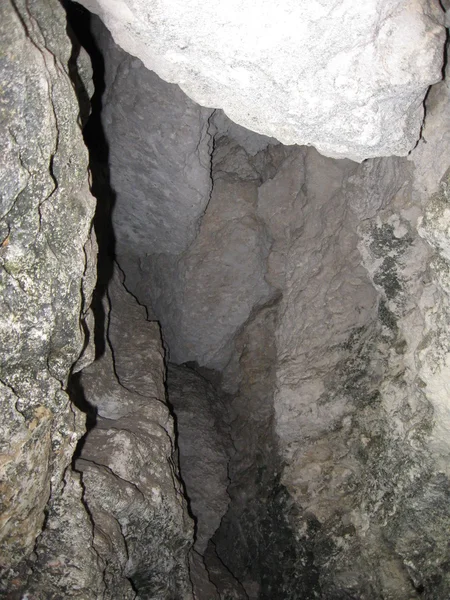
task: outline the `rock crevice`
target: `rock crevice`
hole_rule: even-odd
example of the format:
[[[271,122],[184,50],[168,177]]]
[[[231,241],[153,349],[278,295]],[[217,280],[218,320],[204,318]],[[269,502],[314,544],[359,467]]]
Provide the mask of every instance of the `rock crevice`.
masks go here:
[[[416,141],[424,89],[439,76],[443,12],[432,2],[387,4],[379,0],[351,10],[345,1],[336,1],[324,18],[322,2],[301,10],[282,2],[295,25],[306,11],[311,29],[331,40],[338,30],[336,13],[370,37],[341,39],[334,55],[318,56],[314,80],[320,97],[303,93],[304,112],[280,102],[270,63],[264,73],[244,47],[237,63],[222,64],[222,87],[218,93],[213,68],[221,47],[199,49],[195,36],[185,40],[190,8],[183,7],[175,28],[170,3],[148,23],[157,32],[163,16],[174,38],[154,38],[146,49],[129,34],[137,24],[132,0],[114,3],[129,17],[129,31],[100,0],[89,4],[104,17],[117,39],[171,80],[176,64],[179,83],[197,99],[220,98],[205,109],[116,45],[104,24],[79,7],[68,13],[91,26],[94,78],[99,80],[90,121],[87,95],[94,93],[86,53],[67,37],[64,10],[53,0],[4,2],[0,25],[7,41],[0,68],[5,87],[1,124],[6,163],[0,225],[0,324],[4,346],[0,370],[2,506],[0,526],[1,591],[7,598],[201,600],[341,600],[446,600],[450,594],[448,531],[449,522],[449,259],[449,87],[445,79],[430,90],[421,138],[408,156],[349,160],[389,153],[405,155]],[[100,246],[98,286],[92,303],[97,248],[92,233],[93,203],[80,124],[90,151],[92,186],[99,204],[96,223]],[[343,159],[326,157],[310,146],[282,145],[277,139],[294,142],[301,124],[309,143]],[[239,115],[225,98],[230,72],[239,77],[233,101],[248,113]],[[324,70],[344,101],[338,115],[333,97],[321,88]],[[262,136],[232,122],[221,108],[241,122],[275,137]],[[186,75],[192,56],[198,56],[198,72]],[[244,81],[258,101],[249,110]],[[395,92],[385,113],[379,108],[394,86]],[[400,44],[405,21],[412,27],[406,43]],[[271,103],[257,91],[265,80]],[[259,47],[274,42],[272,28]],[[375,112],[384,132],[373,130]],[[247,3],[233,18],[246,16]],[[273,13],[262,4],[261,18]],[[294,111],[304,122],[285,117]],[[367,84],[367,63],[373,67]]]

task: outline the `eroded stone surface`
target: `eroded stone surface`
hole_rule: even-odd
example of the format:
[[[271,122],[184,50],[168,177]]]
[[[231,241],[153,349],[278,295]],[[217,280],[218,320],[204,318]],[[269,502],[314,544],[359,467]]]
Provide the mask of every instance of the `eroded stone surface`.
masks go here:
[[[77,452],[72,469],[66,469],[61,494],[51,502],[43,532],[38,538],[32,557],[16,572],[29,580],[18,592],[20,599],[25,592],[32,598],[58,600],[63,592],[65,597],[83,599],[143,599],[192,598],[192,587],[188,570],[188,557],[193,541],[193,528],[179,479],[173,422],[165,401],[164,358],[158,323],[147,321],[146,312],[125,289],[121,273],[116,269],[105,299],[105,352],[102,357],[78,374],[71,384],[73,397],[88,410],[88,424],[90,428]]]
[[[200,105],[221,108],[232,120],[249,129],[275,138],[285,144],[313,145],[325,155],[360,160],[371,157],[395,154],[406,155],[418,140],[423,116],[423,101],[428,86],[440,79],[444,45],[443,12],[436,1],[372,0],[359,4],[349,1],[299,3],[294,0],[230,2],[197,0],[187,3],[176,0],[161,3],[144,0],[83,0],[82,4],[102,17],[118,44],[165,80],[177,84]]]
[[[228,479],[228,458],[226,450],[230,443],[225,434],[226,423],[218,421],[224,415],[225,407],[219,405],[223,402],[217,395],[210,384],[199,375],[189,369],[174,365],[169,367],[167,380],[169,400],[175,411],[179,433],[180,467],[183,473],[183,479],[190,502],[191,511],[196,518],[196,538],[195,549],[202,555],[210,539],[220,524],[221,518],[225,514],[229,501],[227,493]]]
[[[275,411],[276,446],[284,464],[282,480],[289,494],[273,513],[273,493],[268,493],[265,508],[255,510],[252,501],[234,517],[239,501],[233,502],[233,477],[248,491],[258,488],[238,462],[236,474],[231,463],[230,514],[215,537],[218,550],[243,582],[251,598],[294,598],[301,582],[289,579],[289,565],[297,564],[293,571],[298,577],[308,560],[300,552],[308,550],[317,569],[303,593],[312,597],[404,598],[445,597],[448,584],[441,565],[449,559],[442,547],[438,530],[446,520],[447,477],[444,465],[447,395],[446,386],[446,292],[442,248],[447,232],[445,200],[441,193],[432,203],[420,231],[441,253],[430,262],[430,249],[416,234],[419,195],[410,194],[419,187],[407,161],[381,159],[360,166],[330,161],[309,151],[291,155],[273,178],[259,188],[259,204],[274,239],[269,257],[269,278],[283,290],[274,332],[276,347],[269,405]],[[273,558],[278,567],[241,568],[258,560],[256,549],[265,544],[255,534],[254,519],[269,524],[268,514],[280,520],[280,513],[289,517],[284,548],[291,547],[290,560]],[[254,364],[256,380],[268,372],[246,342],[247,365],[241,361],[242,380],[236,406],[241,403],[242,420],[249,418],[240,396],[246,389],[246,371]],[[411,524],[428,501],[427,536],[421,531],[414,532]],[[255,450],[245,444],[246,433],[236,428],[241,457],[247,452],[255,459]],[[439,548],[433,567],[424,557],[431,537]],[[268,417],[251,409],[260,426]],[[443,164],[428,167],[439,178]],[[269,539],[283,527],[266,530]],[[260,331],[254,337],[265,347]],[[244,553],[236,560],[236,546]],[[393,532],[406,536],[400,542]]]
[[[82,353],[85,340],[83,320],[87,321],[89,305],[95,278],[96,245],[90,236],[95,203],[88,189],[87,155],[78,122],[80,109],[67,71],[72,46],[66,34],[66,15],[57,1],[13,2],[7,0],[0,7],[1,49],[0,69],[1,87],[1,112],[0,143],[2,157],[0,219],[0,327],[2,343],[2,360],[0,369],[1,439],[1,500],[0,547],[2,569],[12,567],[2,578],[2,591],[10,597],[22,589],[31,573],[16,566],[31,553],[44,522],[44,510],[49,500],[50,512],[59,503],[64,472],[70,463],[77,442],[84,430],[84,417],[71,403],[66,391],[69,372]]]
[[[193,361],[210,368],[223,368],[230,357],[232,338],[249,316],[254,305],[265,302],[273,292],[264,279],[265,261],[270,243],[263,226],[254,213],[259,179],[275,169],[279,157],[269,153],[266,160],[260,151],[272,140],[258,138],[233,124],[222,114],[214,114],[193,104],[176,86],[166,84],[115,45],[105,27],[98,20],[95,25],[95,36],[105,53],[106,82],[103,121],[110,148],[111,181],[115,194],[113,220],[117,241],[118,259],[125,271],[128,285],[161,322],[172,360],[177,363]],[[241,146],[234,142],[232,151],[227,148],[226,133],[238,129]],[[216,175],[213,189],[211,178],[212,169]],[[210,155],[215,146],[213,165]]]
[[[100,20],[94,17],[91,21],[95,39],[104,57],[105,79],[105,91],[103,98],[102,120],[109,146],[109,160],[111,184],[117,196],[112,213],[118,256],[132,254],[137,263],[146,254],[181,254],[195,238],[200,218],[208,202],[211,187],[209,147],[211,142],[208,120],[212,112],[195,104],[176,85],[168,86],[154,73],[147,70],[138,59],[131,57],[117,46]],[[130,138],[135,141],[130,147]]]
[[[266,302],[274,293],[264,278],[270,242],[262,222],[258,220],[254,212],[259,175],[256,169],[242,176],[241,180],[234,170],[241,163],[238,155],[228,174],[226,165],[213,164],[213,170],[217,175],[208,208],[201,222],[198,235],[187,251],[174,262],[168,257],[160,256],[146,262],[146,272],[149,282],[154,281],[154,287],[147,284],[155,311],[162,323],[172,359],[178,363],[192,361],[212,369],[223,369],[231,356],[233,337],[248,318],[254,306]]]
[[[445,597],[448,583],[440,574],[448,557],[439,531],[446,522],[447,391],[446,384],[447,285],[446,281],[447,233],[446,194],[433,201],[419,231],[439,252],[433,259],[431,246],[418,235],[417,227],[422,210],[448,165],[439,148],[448,144],[447,127],[439,128],[448,103],[448,87],[443,83],[429,94],[429,111],[421,142],[409,158],[372,159],[359,165],[351,161],[325,158],[313,149],[281,146],[272,139],[257,137],[229,122],[221,112],[210,115],[208,126],[212,188],[190,244],[177,255],[153,250],[140,258],[141,274],[123,264],[138,297],[159,315],[172,358],[219,370],[215,378],[229,394],[224,419],[230,424],[228,508],[209,545],[190,563],[199,582],[198,595],[255,599],[338,598],[409,600],[420,597]],[[194,433],[195,419],[189,417],[186,447],[201,455],[202,426]],[[428,504],[427,535],[410,525]],[[193,488],[191,496],[208,506],[207,486]],[[437,540],[433,566],[425,558],[431,538]],[[121,182],[116,201],[122,203],[128,183]],[[185,413],[180,409],[181,440]],[[172,98],[173,88],[167,84],[166,93]]]
[[[312,148],[287,147],[234,126],[223,113],[201,109],[114,46],[97,25],[98,40],[107,51],[105,109],[116,202],[113,220],[127,285],[160,317],[173,359],[195,361],[197,373],[182,366],[171,367],[173,404],[179,414],[181,463],[194,514],[198,512],[197,543],[192,554],[193,531],[178,474],[173,422],[165,402],[164,359],[158,324],[149,321],[116,272],[103,300],[105,335],[99,359],[72,381],[90,405],[88,424],[92,427],[72,471],[66,467],[82,424],[76,411],[60,418],[70,406],[63,392],[68,368],[80,355],[82,337],[73,332],[80,315],[88,321],[80,289],[88,299],[93,279],[89,268],[82,283],[84,261],[68,268],[65,251],[80,259],[88,234],[87,208],[61,243],[58,216],[65,218],[61,205],[46,214],[63,189],[50,186],[62,169],[57,153],[66,147],[49,136],[45,168],[28,166],[26,154],[6,174],[7,189],[26,166],[43,186],[18,195],[0,252],[6,269],[6,309],[20,316],[20,337],[12,316],[6,332],[8,348],[3,391],[14,454],[8,448],[7,476],[16,481],[12,468],[26,472],[18,512],[5,522],[7,534],[29,509],[31,497],[40,499],[5,544],[7,560],[19,562],[10,573],[9,596],[102,598],[268,599],[444,600],[448,597],[449,455],[449,215],[448,180],[438,189],[437,182],[448,167],[448,127],[440,124],[448,108],[448,86],[443,83],[431,92],[422,140],[409,158],[372,159],[362,164],[325,158]],[[31,242],[15,206],[27,200],[33,208]],[[51,296],[36,278],[47,273],[48,252],[56,252]],[[24,404],[21,398],[40,398],[57,388],[61,403]],[[45,260],[17,263],[21,248],[42,250]],[[68,276],[78,283],[76,300],[66,311],[60,295],[70,289]],[[40,302],[49,299],[51,328],[41,333]],[[220,402],[199,371],[227,391]],[[42,509],[51,491],[44,531],[34,543],[42,522]],[[76,368],[85,367],[93,347],[89,347]],[[3,495],[14,508],[15,487]],[[387,18],[395,18],[404,3],[398,2]],[[52,122],[45,103],[37,103],[45,118]],[[156,105],[163,123],[154,132]],[[60,447],[55,428],[67,437]],[[34,552],[27,561],[19,561],[34,545]],[[45,190],[45,202],[38,205],[39,190]],[[80,206],[61,198],[62,207]],[[85,244],[87,257],[96,248]],[[16,14],[3,9],[10,22]]]
[[[227,489],[229,483],[228,468],[231,441],[225,400],[210,383],[192,369],[171,364],[168,369],[167,388],[169,401],[176,415],[180,463],[186,494],[189,500],[189,509],[195,520],[195,543],[190,554],[190,573],[195,600],[212,600],[221,598],[224,592],[223,585],[216,585],[210,570],[207,548],[209,541],[219,527],[230,501]],[[228,576],[227,568],[220,563],[217,567],[221,577]]]
[[[172,417],[165,402],[164,373],[164,357],[158,323],[147,321],[145,309],[124,289],[120,273],[116,270],[108,291],[106,307],[106,350],[104,356],[81,373],[80,384],[86,399],[97,411],[96,425],[88,434],[74,468],[81,473],[84,491],[83,500],[92,519],[94,535],[93,546],[101,562],[105,598],[134,598],[137,591],[139,598],[157,599],[178,598],[187,600],[193,596],[188,571],[188,554],[193,541],[193,528],[179,479]]]
[[[91,518],[85,507],[83,486],[79,474],[67,469],[64,478],[62,492],[52,503],[47,515],[46,525],[37,542],[34,553],[26,566],[28,575],[32,574],[24,591],[13,598],[31,597],[40,600],[58,600],[63,592],[67,597],[79,600],[95,600],[101,597],[106,597],[103,573],[105,569],[102,559],[95,549],[93,525]],[[136,597],[128,581],[122,582],[117,582],[117,589],[120,596],[128,600]]]

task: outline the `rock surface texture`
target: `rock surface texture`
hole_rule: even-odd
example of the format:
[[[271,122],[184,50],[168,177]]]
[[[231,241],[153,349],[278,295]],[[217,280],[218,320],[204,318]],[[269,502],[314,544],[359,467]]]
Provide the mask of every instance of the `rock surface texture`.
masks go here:
[[[444,42],[443,13],[437,0],[370,0],[356,5],[352,0],[318,1],[299,3],[295,0],[231,1],[209,0],[150,2],[146,0],[83,0],[82,4],[102,18],[121,47],[141,61],[166,81],[179,84],[188,96],[203,106],[221,108],[235,122],[256,132],[274,137],[284,144],[312,145],[325,155],[360,160],[370,157],[408,154],[419,138],[423,117],[423,102],[428,86],[440,80]]]
[[[207,548],[211,538],[219,526],[222,518],[227,510],[230,499],[227,490],[229,482],[228,473],[229,456],[227,451],[231,445],[230,432],[224,400],[211,384],[199,374],[188,368],[170,364],[168,371],[167,384],[169,402],[175,412],[180,456],[180,470],[183,474],[183,480],[189,503],[190,512],[195,520],[195,541],[190,558],[190,570],[195,599],[207,598],[213,600],[220,599],[219,590],[220,584],[216,587],[208,570],[210,560]],[[219,562],[218,568],[220,576],[229,575]]]
[[[185,600],[192,598],[188,569],[188,553],[192,544],[193,530],[178,474],[172,418],[165,402],[164,373],[164,357],[158,323],[147,321],[145,310],[123,287],[120,275],[117,271],[108,289],[106,306],[107,344],[104,355],[81,373],[80,384],[85,396],[95,409],[97,416],[95,427],[88,433],[79,458],[75,461],[75,469],[82,474],[84,501],[93,524],[94,537],[93,546],[99,561],[103,580],[94,597],[119,598],[141,598],[155,599],[177,598]]]
[[[1,110],[2,186],[0,230],[0,327],[2,342],[2,358],[0,370],[1,446],[0,596],[10,599],[56,600],[63,597],[90,600],[192,598],[188,556],[193,540],[193,527],[179,479],[172,418],[166,403],[164,354],[158,324],[147,321],[146,312],[124,288],[118,271],[109,285],[96,325],[105,315],[104,340],[94,340],[93,318],[89,309],[94,285],[97,249],[92,227],[95,203],[88,186],[88,156],[79,125],[87,120],[86,89],[91,85],[86,57],[66,34],[66,14],[58,1],[41,0],[34,2],[4,2],[1,7]],[[87,425],[93,429],[78,443],[85,432],[86,416],[76,406],[88,413]]]
[[[31,553],[48,514],[60,504],[65,483],[80,497],[78,480],[68,482],[65,472],[70,463],[78,440],[84,431],[84,415],[70,402],[67,392],[68,375],[84,350],[90,318],[88,311],[95,279],[96,244],[90,233],[95,204],[88,187],[87,154],[78,123],[80,108],[69,76],[68,65],[73,46],[67,36],[65,12],[57,1],[22,2],[6,0],[0,6],[0,65],[1,93],[0,116],[1,180],[0,221],[0,330],[2,355],[0,369],[0,452],[1,508],[0,533],[1,593],[12,599],[35,574],[33,564],[24,569],[24,559]],[[80,365],[91,360],[91,348],[88,344]],[[77,523],[75,512],[66,521]]]
[[[178,461],[175,449],[173,422],[165,401],[164,373],[164,357],[158,324],[147,320],[145,309],[139,305],[123,286],[121,273],[116,269],[104,301],[106,325],[106,342],[104,354],[75,377],[71,385],[72,396],[89,404],[90,426],[75,454],[73,468],[66,470],[61,494],[49,506],[45,526],[26,565],[32,575],[21,592],[38,599],[78,598],[82,600],[155,599],[175,598],[192,600],[192,586],[189,573],[189,554],[193,541],[193,523],[187,512],[187,506],[178,474]]]
[[[220,401],[209,383],[190,369],[171,365],[168,372],[168,385],[169,400],[177,416],[177,426],[179,431],[180,463],[192,513],[198,515],[195,547],[198,552],[203,554],[210,539],[218,527],[228,505],[227,489],[228,483],[228,457],[226,452],[227,440],[225,433],[226,423],[218,423],[218,417],[224,413],[224,407],[219,405]]]
[[[195,162],[199,147],[209,158],[209,168],[208,203],[187,224],[190,240],[182,249],[168,238],[158,251],[154,243],[158,236],[153,222],[136,221],[136,241],[118,257],[125,270],[126,282],[161,322],[173,361],[186,363],[212,380],[223,402],[185,367],[173,367],[182,471],[196,520],[200,552],[191,559],[192,572],[198,574],[195,598],[309,599],[410,600],[417,598],[444,600],[450,592],[447,574],[448,472],[448,394],[447,378],[448,260],[447,188],[438,186],[447,168],[449,87],[445,81],[431,89],[427,102],[427,117],[421,140],[409,158],[380,158],[358,163],[324,157],[312,148],[286,146],[233,125],[220,110],[200,115],[202,126],[190,130],[197,136],[194,154],[158,178],[175,181],[181,168],[188,177],[206,178]],[[136,151],[134,136],[123,135],[151,119],[153,98],[141,101],[138,119],[120,105],[130,106],[132,83],[150,77],[136,61],[131,80],[125,66],[135,60],[118,51],[107,53],[105,68],[123,75],[109,80],[105,96],[105,114],[122,114],[127,124],[117,131],[112,120],[104,121],[116,172],[116,210],[127,211],[127,197],[145,196],[145,207],[156,200],[149,177],[142,190],[125,178],[127,163],[120,156]],[[155,90],[170,120],[178,90],[155,79]],[[218,456],[228,455],[228,487],[224,491],[224,479],[212,486],[213,446]],[[136,149],[157,162],[158,150],[151,141],[143,148],[141,139]],[[164,157],[179,151],[180,137],[165,139]],[[167,215],[181,215],[176,199],[166,198]],[[195,205],[199,186],[180,192]],[[222,423],[224,438],[212,433]],[[100,41],[109,35],[97,28]],[[113,151],[119,137],[121,152]],[[114,221],[120,238],[121,222]],[[203,464],[204,480],[197,474]]]
[[[0,229],[1,431],[1,595],[12,600],[117,600],[449,600],[450,590],[448,530],[450,525],[450,241],[450,88],[445,79],[429,90],[421,138],[409,156],[372,157],[362,163],[322,156],[314,147],[281,145],[275,138],[292,142],[301,128],[305,141],[330,154],[359,159],[385,153],[405,154],[418,139],[427,84],[438,79],[442,56],[442,9],[433,2],[377,2],[247,3],[232,11],[233,3],[89,3],[102,14],[119,42],[169,80],[177,80],[194,99],[225,109],[202,108],[118,46],[96,16],[91,44],[103,53],[102,95],[105,148],[89,128],[92,175],[102,209],[99,218],[102,244],[100,282],[95,295],[96,332],[90,311],[96,247],[90,232],[94,205],[87,183],[87,157],[78,126],[87,122],[92,85],[86,56],[66,35],[65,15],[56,0],[5,1],[1,6],[1,146],[4,157]],[[261,136],[232,122],[224,113],[269,135]]]

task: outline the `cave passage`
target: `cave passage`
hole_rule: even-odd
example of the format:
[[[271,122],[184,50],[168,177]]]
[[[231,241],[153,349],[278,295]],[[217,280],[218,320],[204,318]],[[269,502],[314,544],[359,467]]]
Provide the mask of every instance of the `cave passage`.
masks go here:
[[[74,3],[66,3],[70,26],[92,61],[95,88],[84,136],[89,150],[93,192],[98,202],[95,225],[99,248],[98,281],[94,299],[96,360],[72,378],[74,401],[88,416],[88,430],[74,457],[74,469],[82,474],[85,504],[98,531],[97,550],[104,557],[106,578],[113,580],[114,559],[121,563],[120,597],[188,599],[187,581],[197,600],[231,599],[302,600],[445,598],[431,591],[431,580],[445,590],[447,578],[440,574],[445,552],[436,550],[436,569],[423,565],[424,531],[410,526],[421,506],[429,506],[430,523],[425,527],[429,541],[449,516],[449,509],[432,502],[430,489],[447,494],[448,482],[431,475],[424,441],[432,427],[433,408],[418,384],[411,330],[421,323],[432,249],[416,231],[423,208],[410,158],[379,158],[360,163],[323,157],[312,147],[286,146],[236,125],[220,110],[201,107],[118,47],[101,21]],[[73,69],[86,91],[79,59],[73,56]],[[106,552],[102,534],[114,548]]]

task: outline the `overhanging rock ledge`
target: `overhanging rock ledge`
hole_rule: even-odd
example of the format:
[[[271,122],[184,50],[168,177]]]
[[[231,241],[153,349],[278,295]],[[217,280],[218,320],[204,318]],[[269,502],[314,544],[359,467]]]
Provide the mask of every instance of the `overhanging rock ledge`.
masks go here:
[[[274,137],[284,144],[312,145],[326,156],[360,161],[372,157],[408,154],[419,140],[424,114],[423,102],[430,85],[440,80],[445,44],[444,13],[436,0],[367,0],[361,4],[348,0],[324,0],[302,3],[292,0],[228,0],[152,1],[144,0],[80,0],[85,7],[99,15],[110,30],[117,44],[167,81],[176,84],[201,106],[220,108],[235,122],[255,132]]]

